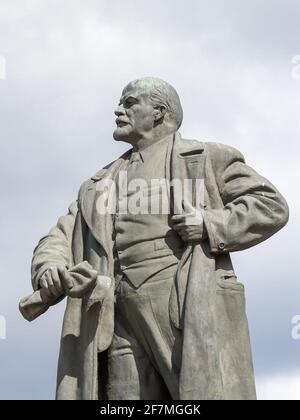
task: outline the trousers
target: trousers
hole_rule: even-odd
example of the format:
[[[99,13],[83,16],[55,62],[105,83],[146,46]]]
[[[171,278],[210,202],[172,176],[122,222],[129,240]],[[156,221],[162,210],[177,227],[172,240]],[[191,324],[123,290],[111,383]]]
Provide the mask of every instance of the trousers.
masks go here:
[[[175,400],[179,398],[179,377],[181,362],[182,339],[181,332],[172,325],[169,314],[169,300],[171,289],[174,279],[174,275],[165,278],[155,277],[149,279],[138,288],[134,287],[125,275],[118,284],[116,291],[115,320],[115,329],[112,343],[108,351],[107,362],[108,369],[107,396],[108,400]]]

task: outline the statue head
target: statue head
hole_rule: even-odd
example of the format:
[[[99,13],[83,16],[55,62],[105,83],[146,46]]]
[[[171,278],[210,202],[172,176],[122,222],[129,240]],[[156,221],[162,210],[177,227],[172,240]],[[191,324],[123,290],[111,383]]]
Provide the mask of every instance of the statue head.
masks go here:
[[[115,112],[117,117],[116,121],[117,127],[114,132],[114,139],[134,144],[142,138],[158,139],[177,131],[181,125],[183,117],[183,113],[179,97],[175,89],[168,83],[158,78],[147,77],[131,81],[123,90],[119,105]]]

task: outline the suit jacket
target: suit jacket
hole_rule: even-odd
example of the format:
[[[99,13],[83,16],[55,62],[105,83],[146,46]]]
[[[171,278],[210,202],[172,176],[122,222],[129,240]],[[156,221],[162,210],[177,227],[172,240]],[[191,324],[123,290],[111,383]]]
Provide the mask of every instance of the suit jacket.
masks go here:
[[[248,248],[268,238],[285,225],[288,219],[288,208],[284,199],[272,184],[245,164],[244,158],[237,150],[222,144],[183,140],[177,132],[167,154],[166,168],[171,178],[204,179],[203,199],[200,205],[209,239],[201,244],[187,246],[179,266],[170,299],[170,316],[175,325],[183,330],[183,354],[180,378],[180,399],[255,399],[255,391],[249,335],[245,309],[244,287],[236,278],[230,259],[230,252]],[[100,357],[110,345],[114,326],[114,283],[110,289],[104,289],[99,285],[84,299],[68,299],[63,325],[58,370],[57,399],[99,399],[98,384],[105,366]],[[57,224],[39,243],[34,252],[32,263],[32,282],[35,290],[38,286],[39,279],[47,268],[55,263],[64,264],[69,267],[86,259],[99,273],[113,277],[113,265],[112,220],[110,215],[101,215],[97,212],[98,182],[103,179],[114,179],[123,165],[129,151],[85,182],[80,189],[77,201],[71,204],[68,214],[60,218]]]

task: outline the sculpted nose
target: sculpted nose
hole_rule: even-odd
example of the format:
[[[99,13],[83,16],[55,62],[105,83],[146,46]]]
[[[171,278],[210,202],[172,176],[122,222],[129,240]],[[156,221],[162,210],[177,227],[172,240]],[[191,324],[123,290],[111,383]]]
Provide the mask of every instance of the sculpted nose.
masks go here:
[[[122,116],[120,115],[124,115],[124,109],[122,105],[119,105],[115,111],[114,112],[117,117]]]

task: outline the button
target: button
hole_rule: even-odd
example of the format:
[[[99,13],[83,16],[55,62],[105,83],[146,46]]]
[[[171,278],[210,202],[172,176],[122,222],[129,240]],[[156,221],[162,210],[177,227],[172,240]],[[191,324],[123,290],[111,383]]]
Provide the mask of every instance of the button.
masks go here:
[[[222,242],[220,242],[218,246],[218,247],[220,250],[224,250],[225,246],[226,245]]]

